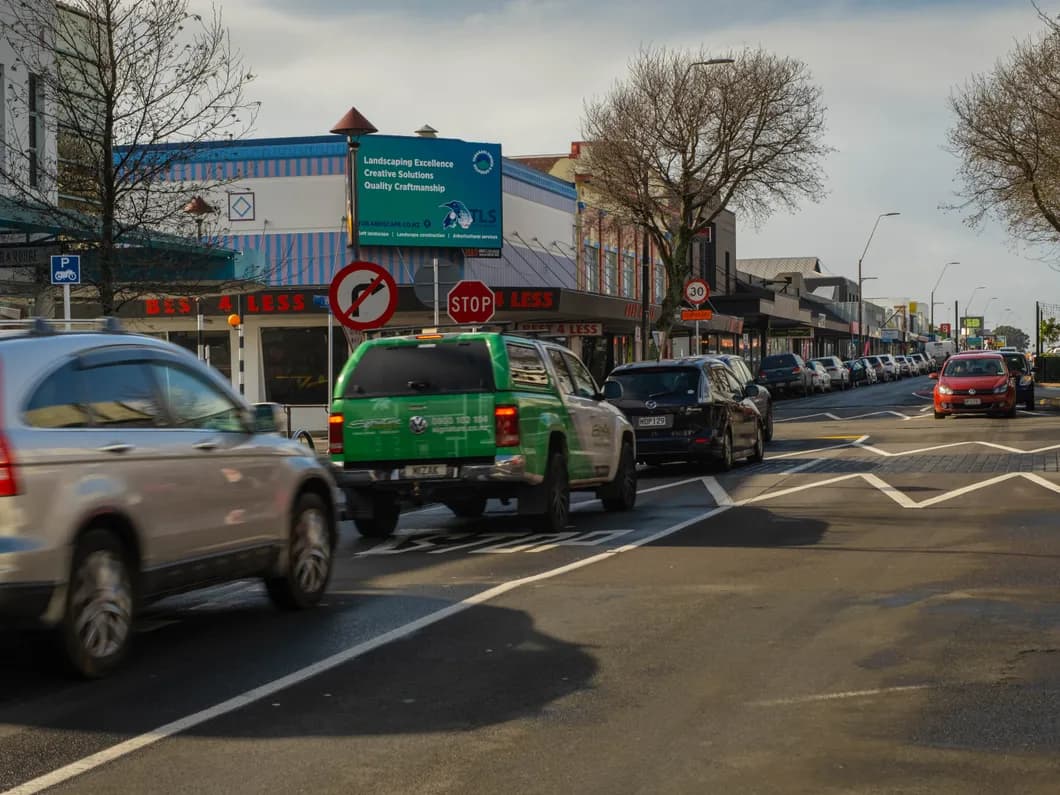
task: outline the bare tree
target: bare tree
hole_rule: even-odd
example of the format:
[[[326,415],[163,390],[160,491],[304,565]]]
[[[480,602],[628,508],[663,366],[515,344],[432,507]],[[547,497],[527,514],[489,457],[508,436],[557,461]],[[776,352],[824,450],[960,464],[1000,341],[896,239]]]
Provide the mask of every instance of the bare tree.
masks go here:
[[[991,73],[975,75],[952,94],[949,103],[956,120],[948,135],[949,148],[962,160],[958,173],[963,186],[956,209],[964,210],[968,224],[976,226],[991,214],[1000,220],[1014,238],[1033,245],[1055,245],[1060,243],[1060,25],[1038,9],[1038,15],[1045,29],[1036,37],[1022,42],[996,63]]]
[[[692,240],[725,208],[735,209],[759,223],[778,206],[793,210],[801,199],[819,200],[824,194],[821,160],[830,150],[822,141],[825,125],[821,94],[804,63],[751,48],[735,54],[732,64],[704,66],[708,53],[645,48],[632,60],[628,77],[616,84],[605,98],[586,103],[582,132],[589,143],[588,156],[592,192],[606,210],[647,229],[665,266],[669,284],[657,326],[668,331],[680,302],[683,284],[691,273],[689,253]]]
[[[191,197],[214,189],[225,180],[213,169],[181,170],[209,140],[240,138],[251,130],[259,103],[248,101],[244,90],[253,77],[232,46],[218,9],[205,17],[189,12],[187,0],[34,0],[24,0],[0,15],[0,33],[16,52],[27,79],[11,83],[10,113],[16,119],[0,162],[0,178],[11,195],[62,232],[63,247],[86,254],[88,276],[104,312],[109,315],[127,301],[153,291],[193,293],[212,277],[210,262],[189,232],[196,224],[182,209]]]

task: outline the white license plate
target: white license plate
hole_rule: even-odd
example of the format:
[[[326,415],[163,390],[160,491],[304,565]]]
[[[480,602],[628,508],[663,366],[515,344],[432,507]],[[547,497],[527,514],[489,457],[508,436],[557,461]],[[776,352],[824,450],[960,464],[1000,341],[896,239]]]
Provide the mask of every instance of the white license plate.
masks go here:
[[[976,406],[981,405],[981,399],[977,398],[967,398],[963,401],[965,406]]]
[[[668,427],[670,419],[670,417],[666,415],[660,416],[643,416],[638,418],[638,427],[642,428],[663,427]]]
[[[404,467],[403,472],[404,477],[409,479],[432,478],[448,477],[449,473],[449,467],[444,464],[425,464],[423,465],[408,465]]]

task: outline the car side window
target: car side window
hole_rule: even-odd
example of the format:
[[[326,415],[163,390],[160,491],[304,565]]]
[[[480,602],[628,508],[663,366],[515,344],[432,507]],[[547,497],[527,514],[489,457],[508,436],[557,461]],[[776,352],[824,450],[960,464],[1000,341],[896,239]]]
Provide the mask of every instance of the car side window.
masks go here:
[[[556,349],[549,348],[548,353],[556,374],[559,390],[563,394],[571,395],[576,394],[574,384],[566,364],[563,359],[562,352]]]
[[[155,382],[148,364],[143,362],[107,364],[82,370],[82,387],[85,403],[97,427],[155,428],[163,425],[165,420]]]
[[[507,343],[506,348],[509,362],[512,384],[540,388],[548,385],[548,377],[546,369],[537,349],[531,346],[511,343]]]
[[[735,400],[742,400],[744,396],[744,385],[736,375],[730,371],[726,370],[724,374],[729,384],[729,390],[733,395]]]
[[[599,388],[591,375],[585,367],[576,357],[569,353],[562,352],[563,359],[566,361],[574,381],[575,389],[575,394],[584,398],[594,398],[599,392]]]
[[[174,427],[194,429],[206,429],[224,432],[246,432],[240,408],[221,391],[198,376],[181,367],[166,363],[155,363],[151,365],[158,381]]]
[[[742,359],[732,359],[731,361],[734,370],[739,380],[745,384],[752,382],[754,379],[746,365]]]
[[[732,398],[733,388],[725,374],[725,368],[721,367],[711,367],[708,372],[711,390],[714,395],[723,399],[727,397]]]
[[[89,412],[84,404],[81,386],[81,371],[71,362],[61,367],[46,378],[36,390],[27,405],[24,416],[28,425],[39,428],[87,428],[91,423]]]

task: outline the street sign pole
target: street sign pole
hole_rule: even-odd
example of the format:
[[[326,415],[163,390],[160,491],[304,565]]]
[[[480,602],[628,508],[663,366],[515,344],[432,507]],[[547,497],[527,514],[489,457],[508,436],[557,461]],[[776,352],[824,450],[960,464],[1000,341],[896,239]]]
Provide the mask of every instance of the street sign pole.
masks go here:
[[[433,312],[434,326],[437,328],[440,322],[440,308],[439,285],[439,280],[438,259],[433,257]]]
[[[333,314],[328,312],[327,342],[328,350],[327,354],[328,382],[327,404],[329,416],[330,415],[333,397],[333,340],[334,318]]]
[[[65,327],[68,332],[71,328],[69,321],[71,320],[71,293],[70,284],[63,284],[64,321],[67,321]]]

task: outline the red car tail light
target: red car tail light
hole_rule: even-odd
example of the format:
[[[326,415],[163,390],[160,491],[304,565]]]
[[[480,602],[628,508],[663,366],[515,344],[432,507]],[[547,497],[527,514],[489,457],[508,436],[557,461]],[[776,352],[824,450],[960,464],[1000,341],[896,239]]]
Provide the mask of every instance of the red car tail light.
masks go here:
[[[518,408],[515,406],[504,405],[495,407],[495,431],[496,447],[509,447],[518,446],[520,442]]]
[[[344,451],[344,416],[340,413],[333,413],[329,415],[328,426],[328,452],[332,455],[341,455]]]

